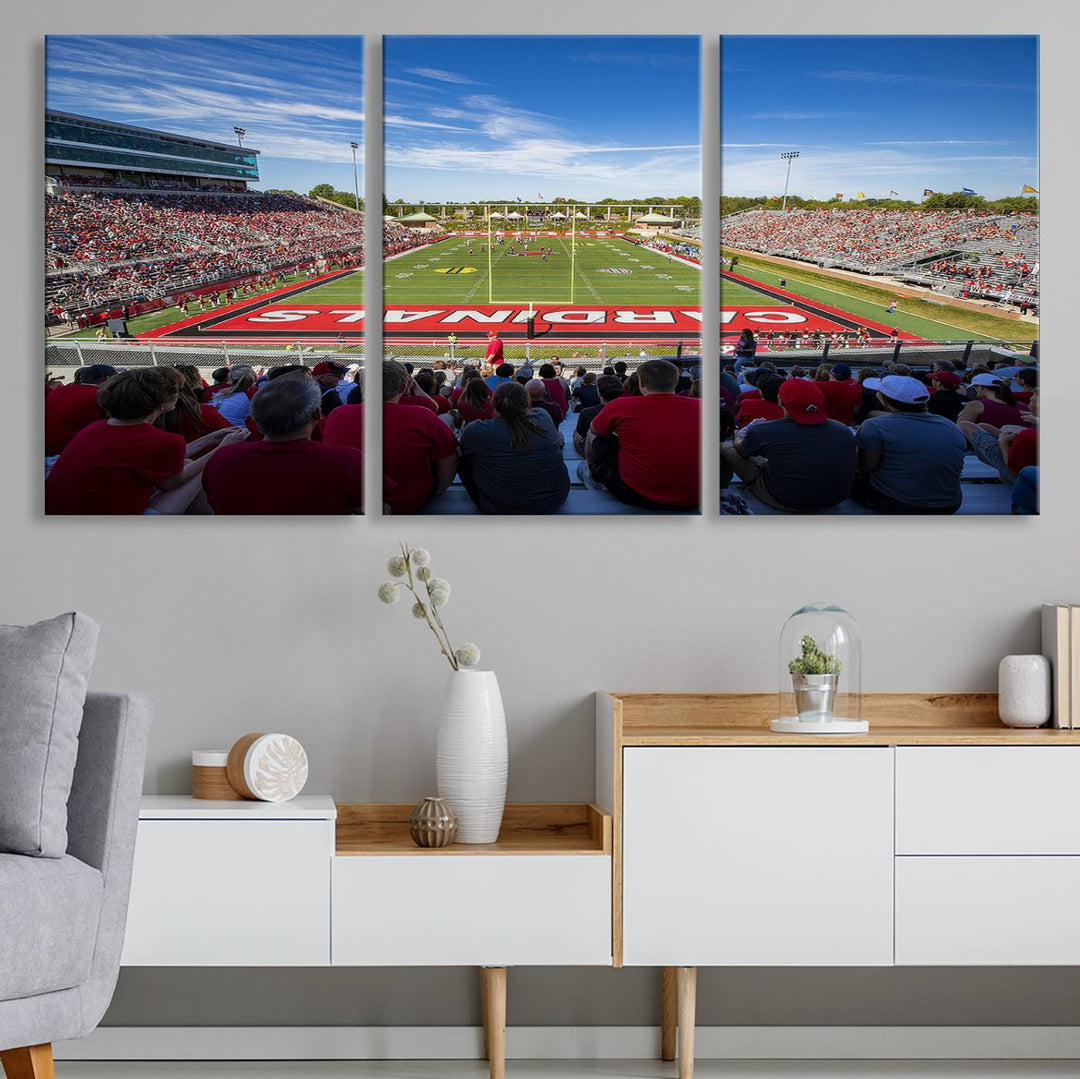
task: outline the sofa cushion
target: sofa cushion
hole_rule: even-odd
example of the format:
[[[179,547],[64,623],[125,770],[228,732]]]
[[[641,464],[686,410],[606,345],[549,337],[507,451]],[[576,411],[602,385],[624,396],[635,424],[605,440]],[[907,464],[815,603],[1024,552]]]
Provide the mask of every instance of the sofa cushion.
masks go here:
[[[0,854],[0,1001],[17,999],[81,985],[89,975],[101,911],[103,884],[101,873],[68,854],[57,859],[32,858],[20,855]]]
[[[28,626],[0,625],[0,852],[58,859],[67,850],[67,803],[71,788],[86,690],[97,642],[98,625],[86,615],[71,613]]]

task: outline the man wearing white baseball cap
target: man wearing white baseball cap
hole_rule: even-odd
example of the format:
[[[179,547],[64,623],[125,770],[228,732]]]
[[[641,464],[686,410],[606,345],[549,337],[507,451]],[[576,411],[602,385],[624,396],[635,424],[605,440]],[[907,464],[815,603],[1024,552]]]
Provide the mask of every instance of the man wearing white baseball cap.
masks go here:
[[[851,496],[874,511],[892,514],[951,514],[958,510],[962,501],[960,481],[967,440],[956,424],[927,410],[930,392],[927,386],[917,379],[902,375],[889,375],[879,379],[866,379],[863,388],[875,391],[885,414],[872,417],[862,424],[856,438],[859,455],[859,470]]]

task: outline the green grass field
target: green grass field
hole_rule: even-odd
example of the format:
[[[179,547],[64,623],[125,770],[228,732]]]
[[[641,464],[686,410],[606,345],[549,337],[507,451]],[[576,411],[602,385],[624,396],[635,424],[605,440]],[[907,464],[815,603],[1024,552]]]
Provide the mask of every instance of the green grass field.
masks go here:
[[[509,255],[510,237],[491,251],[490,271],[486,237],[454,237],[395,258],[384,264],[384,303],[389,304],[574,303],[588,305],[700,305],[700,272],[697,268],[668,258],[659,253],[615,238],[578,237],[572,259],[570,236],[548,237],[530,237],[530,250],[552,248],[546,260],[537,255]],[[321,303],[310,293],[304,296]]]
[[[860,316],[932,340],[957,340],[1032,341],[1038,334],[1038,323],[1007,319],[990,313],[931,303],[919,298],[897,296],[887,288],[868,283],[814,273],[811,269],[793,268],[771,262],[767,259],[740,254],[735,273],[770,286],[778,286],[781,278],[787,281],[786,291],[834,307],[856,317]],[[722,283],[722,307],[747,305],[768,306],[780,303],[725,279]],[[898,308],[891,316],[885,310],[893,298],[898,299]]]

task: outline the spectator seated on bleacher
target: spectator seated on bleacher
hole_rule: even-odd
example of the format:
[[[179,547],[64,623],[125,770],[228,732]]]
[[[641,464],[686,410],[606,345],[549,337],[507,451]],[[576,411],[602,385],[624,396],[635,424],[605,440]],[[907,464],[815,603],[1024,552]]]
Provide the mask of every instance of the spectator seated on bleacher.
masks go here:
[[[47,394],[45,401],[45,456],[50,457],[60,454],[77,433],[92,423],[107,418],[98,403],[98,389],[117,373],[115,368],[106,364],[95,364],[80,369],[77,373],[77,381],[69,385],[60,385]]]
[[[579,413],[573,437],[573,445],[579,455],[584,456],[586,442],[592,421],[605,405],[623,396],[623,384],[616,375],[601,375],[596,383],[599,400],[598,404],[584,408]]]
[[[251,399],[255,391],[256,375],[250,367],[232,367],[229,384],[213,396],[210,402],[232,426],[244,426],[250,411]]]
[[[181,381],[176,407],[160,416],[154,425],[165,431],[180,434],[187,444],[215,431],[233,426],[213,405],[201,403],[200,399],[204,384],[198,369],[193,365],[177,365],[172,368],[180,375]]]
[[[202,480],[207,501],[216,514],[276,514],[299,515],[351,514],[363,512],[363,452],[356,448],[312,442],[311,435],[322,416],[320,407],[321,387],[307,375],[293,373],[265,383],[252,398],[251,414],[263,436],[262,440],[224,447],[208,464]]]
[[[451,429],[426,408],[401,402],[410,382],[410,375],[401,363],[387,359],[383,364],[383,447],[384,503],[393,514],[414,514],[449,486],[457,470],[457,442]],[[338,407],[325,419],[324,444],[363,449],[363,429],[364,403]]]
[[[188,512],[208,512],[201,491],[202,472],[219,448],[248,438],[244,428],[226,427],[186,445],[182,436],[157,429],[153,422],[175,407],[182,383],[181,375],[171,369],[152,367],[123,372],[105,382],[98,391],[98,403],[109,419],[95,421],[80,431],[65,448],[49,472],[45,487],[45,505],[47,514],[180,514]]]
[[[600,405],[601,399],[597,387],[597,375],[593,372],[585,372],[580,378],[575,379],[576,385],[572,387],[571,394],[573,410],[579,413],[584,410]]]
[[[851,367],[846,363],[837,363],[832,366],[826,379],[816,383],[823,394],[826,414],[830,418],[848,426],[852,425],[855,412],[862,402],[862,393],[860,385],[853,379]]]
[[[558,376],[555,366],[550,363],[543,363],[538,370],[538,376],[543,382],[548,392],[548,399],[559,407],[564,417],[569,410],[569,400],[565,381]]]
[[[605,485],[619,500],[645,509],[695,509],[699,504],[701,400],[697,398],[677,396],[674,392],[679,380],[679,369],[672,363],[659,359],[645,361],[637,369],[638,395],[623,396],[604,407],[593,420],[585,451],[594,478]]]
[[[455,422],[459,428],[463,428],[474,422],[493,419],[495,415],[493,403],[493,393],[479,372],[474,369],[467,369],[469,377],[463,381],[460,395],[457,399],[455,409]]]
[[[1028,412],[1022,413],[1023,425],[1005,425],[999,429],[987,424],[977,424],[963,420],[958,421],[959,428],[965,435],[975,455],[982,461],[997,470],[1003,482],[1013,484],[1024,468],[1038,464],[1038,428],[1039,396],[1036,390],[1031,399]]]
[[[863,422],[856,437],[859,469],[851,496],[874,511],[891,514],[953,514],[962,504],[960,481],[968,441],[957,425],[928,411],[929,390],[922,382],[909,376],[888,374],[884,379],[868,379],[863,386],[875,392],[884,414],[875,415]]]
[[[721,445],[723,463],[740,478],[749,490],[768,505],[787,512],[805,512],[826,509],[837,505],[849,497],[855,473],[856,457],[854,436],[847,426],[828,417],[820,384],[803,380],[786,380],[778,389],[783,418],[772,420],[756,419],[736,434],[734,441]]]
[[[528,390],[515,381],[507,381],[498,387],[493,398],[495,418],[471,423],[462,431],[459,470],[463,484],[476,507],[485,514],[550,514],[559,509],[566,500],[570,487],[570,479],[562,454],[562,441],[548,411],[530,407]]]
[[[932,370],[927,377],[932,390],[927,406],[929,412],[946,418],[955,422],[968,402],[968,398],[961,392],[962,382],[961,376],[950,370]]]
[[[756,420],[774,420],[783,418],[784,410],[780,404],[778,395],[784,379],[777,374],[763,371],[757,375],[754,383],[756,392],[744,394],[740,398],[736,418],[737,427],[741,428]]]
[[[551,419],[553,425],[557,431],[565,416],[564,412],[553,402],[548,397],[548,392],[544,382],[539,379],[532,379],[524,386],[528,395],[531,408],[545,411]],[[560,443],[562,442],[560,433]]]
[[[971,380],[970,385],[975,395],[975,399],[966,404],[959,417],[963,421],[976,424],[984,424],[997,428],[1014,425],[1022,425],[1021,412],[1005,379],[997,373],[977,373]]]

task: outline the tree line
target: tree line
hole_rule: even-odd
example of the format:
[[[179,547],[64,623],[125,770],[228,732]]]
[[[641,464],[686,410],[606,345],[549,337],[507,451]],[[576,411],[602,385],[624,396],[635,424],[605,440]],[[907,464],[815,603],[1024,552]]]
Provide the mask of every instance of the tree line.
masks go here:
[[[787,201],[788,208],[813,209],[876,209],[894,211],[958,209],[977,210],[1000,213],[1039,213],[1039,198],[1032,196],[1014,196],[991,200],[959,191],[946,193],[937,192],[918,202],[893,198],[835,199],[830,200],[812,199],[789,195]],[[782,209],[782,199],[778,196],[721,196],[721,217],[752,209]]]

